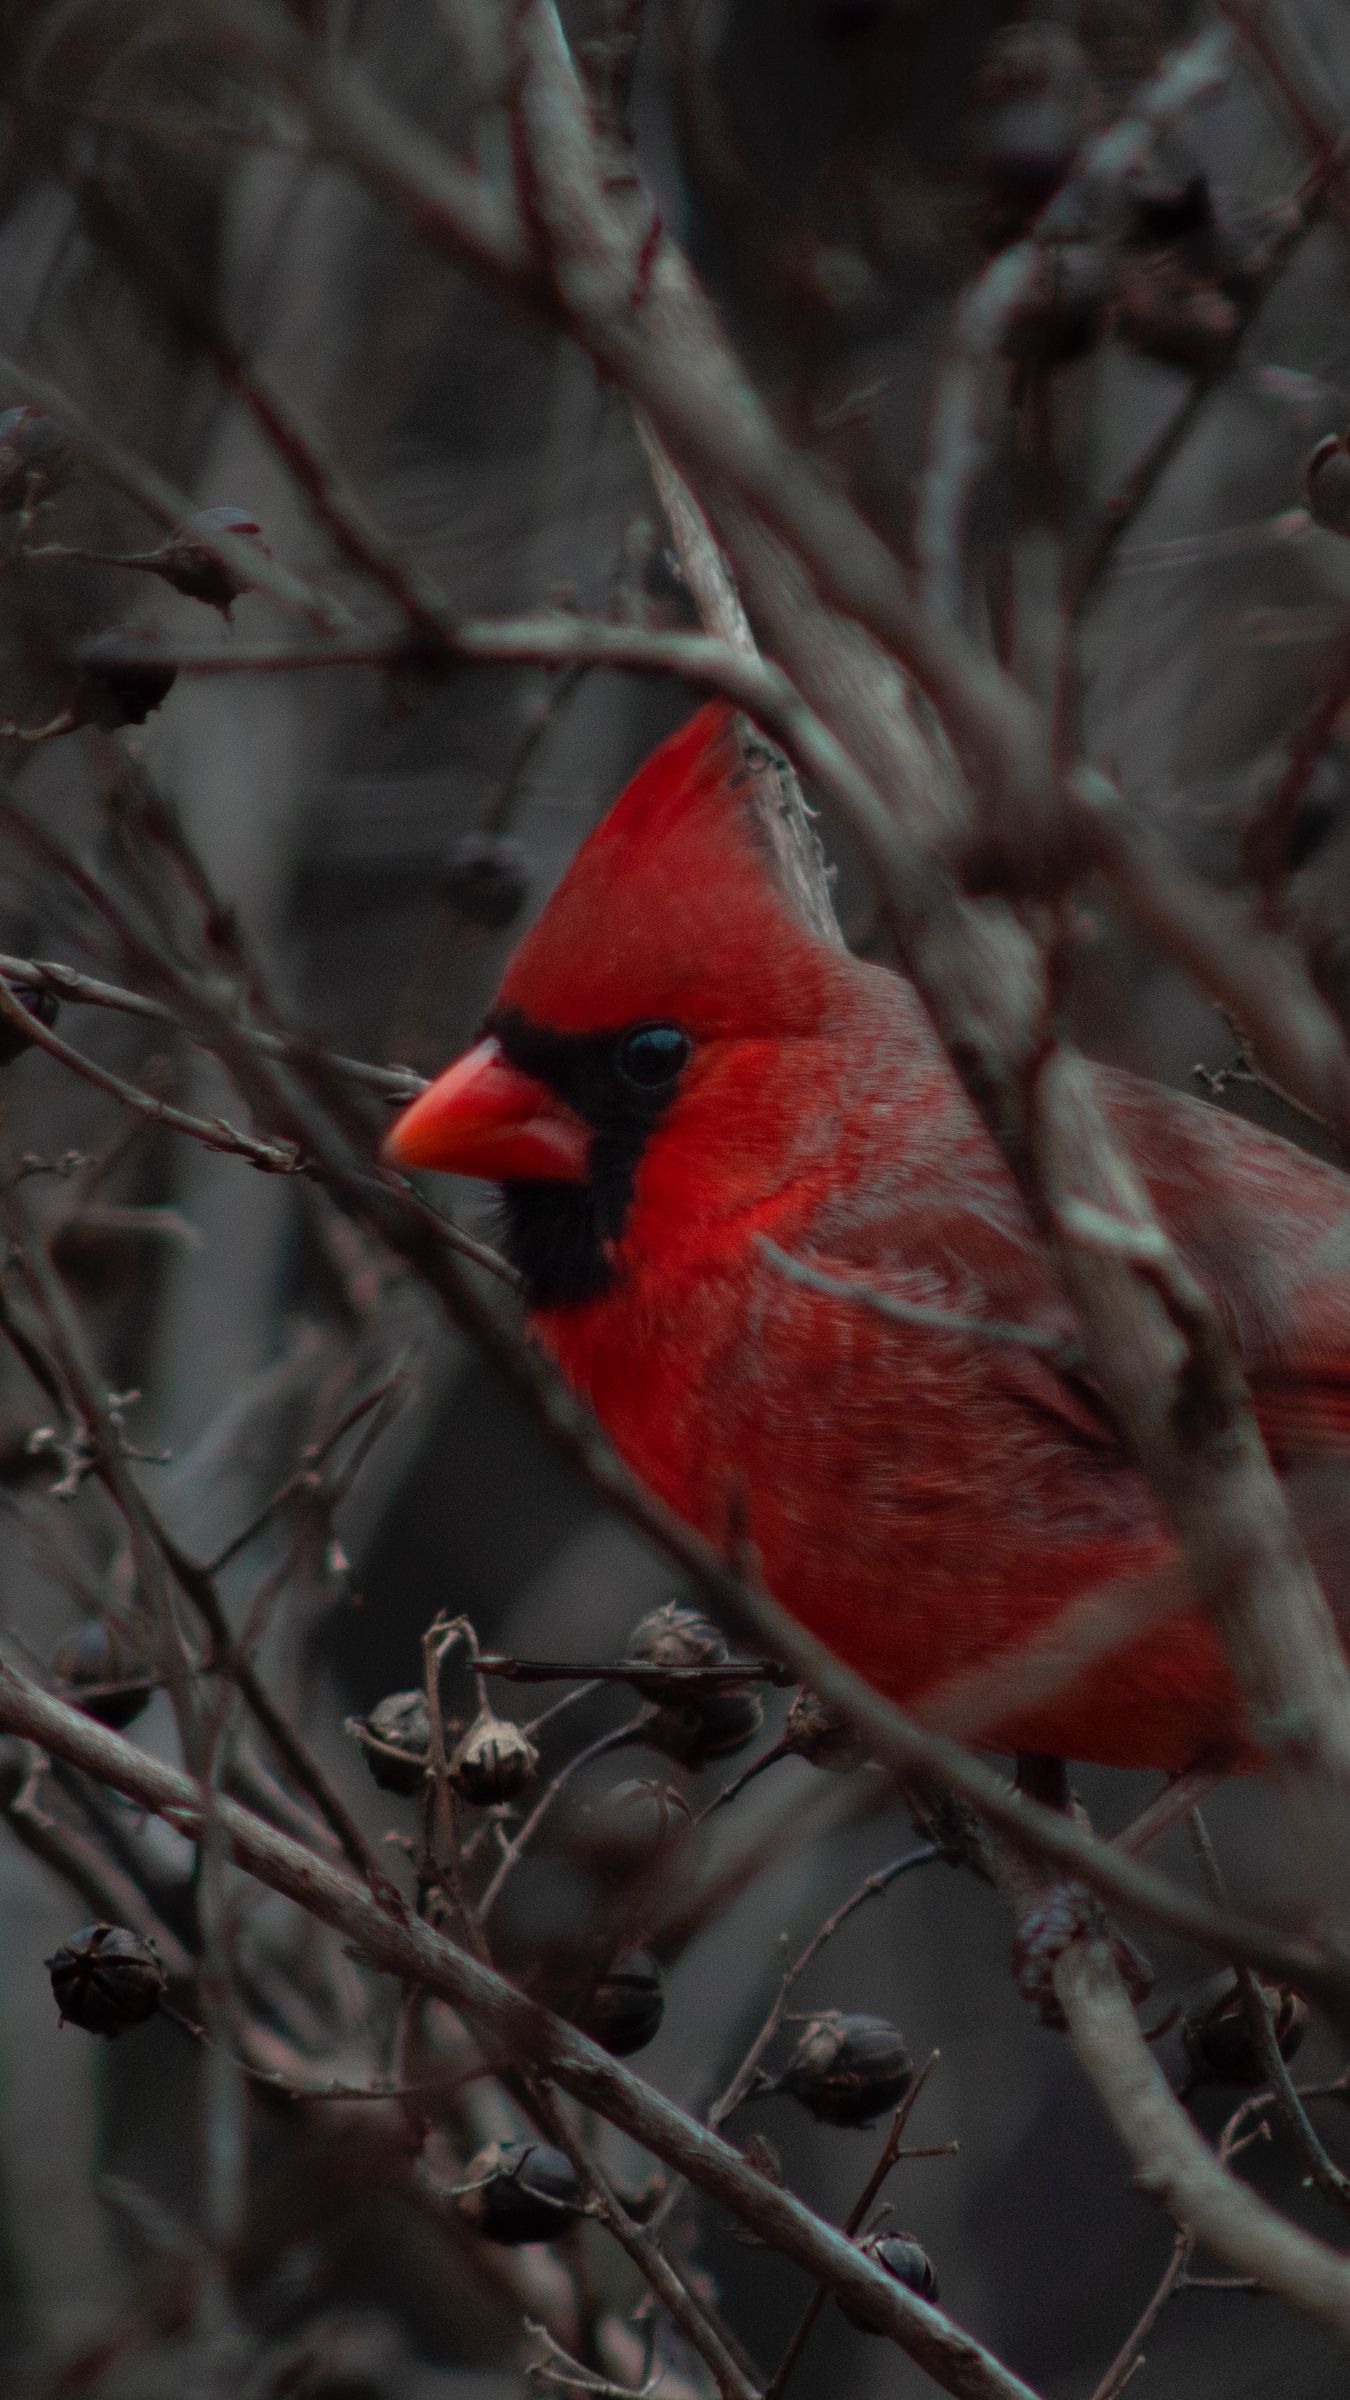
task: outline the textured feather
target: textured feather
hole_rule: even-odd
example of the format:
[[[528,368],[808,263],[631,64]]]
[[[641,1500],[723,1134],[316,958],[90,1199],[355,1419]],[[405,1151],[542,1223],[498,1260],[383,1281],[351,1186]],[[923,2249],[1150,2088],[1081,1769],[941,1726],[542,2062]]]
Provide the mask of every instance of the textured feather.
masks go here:
[[[970,1333],[969,1319],[1072,1337],[1048,1262],[1000,1156],[955,1079],[909,986],[814,942],[785,912],[760,855],[733,763],[724,711],[706,711],[654,757],[587,844],[507,972],[502,1001],[537,1024],[576,1034],[669,1018],[695,1035],[692,1064],[641,1156],[607,1291],[580,1304],[537,1311],[536,1328],[644,1480],[716,1542],[746,1524],[779,1600],[878,1687],[913,1707],[951,1678],[1044,1639],[1063,1610],[1100,1586],[1177,1577],[1175,1549],[1097,1394],[1044,1349]],[[1334,1169],[1204,1103],[1101,1069],[1102,1092],[1181,1251],[1221,1303],[1281,1465],[1350,1449],[1350,1182]],[[1247,1761],[1230,1679],[1213,1635],[1193,1614],[1173,1613],[1027,1714],[988,1727],[989,1741],[1123,1765],[1178,1769],[1206,1751]],[[858,1300],[803,1286],[775,1265],[763,1237],[821,1273],[963,1321],[896,1323]]]

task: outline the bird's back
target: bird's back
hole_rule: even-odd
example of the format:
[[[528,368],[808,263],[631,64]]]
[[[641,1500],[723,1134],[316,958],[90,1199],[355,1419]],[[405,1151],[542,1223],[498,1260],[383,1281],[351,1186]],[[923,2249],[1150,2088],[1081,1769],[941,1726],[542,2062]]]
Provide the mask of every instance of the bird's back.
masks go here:
[[[1047,1639],[1067,1606],[1104,1587],[1178,1587],[1173,1548],[1144,1483],[1072,1353],[1073,1330],[1049,1264],[999,1154],[950,1073],[908,990],[891,977],[841,961],[839,1003],[813,1041],[740,1046],[691,1121],[644,1164],[613,1290],[597,1308],[554,1311],[539,1327],[643,1478],[717,1542],[748,1530],[771,1588],[794,1613],[880,1688],[912,1707],[951,1679]],[[1273,1440],[1292,1456],[1350,1443],[1350,1183],[1336,1171],[1204,1103],[1101,1069],[1105,1096],[1181,1249],[1226,1310]],[[1209,1629],[1179,1611],[1030,1712],[983,1729],[994,1746],[1048,1749],[1109,1763],[1179,1768],[1204,1749],[1236,1750],[1241,1743],[1230,1679]],[[894,1305],[883,1315],[857,1287]]]

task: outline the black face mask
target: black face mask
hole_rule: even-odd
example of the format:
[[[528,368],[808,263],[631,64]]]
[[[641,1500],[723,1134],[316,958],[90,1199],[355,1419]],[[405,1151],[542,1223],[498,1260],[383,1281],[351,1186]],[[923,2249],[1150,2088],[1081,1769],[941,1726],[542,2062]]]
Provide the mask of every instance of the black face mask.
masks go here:
[[[614,1282],[613,1250],[621,1238],[631,1205],[638,1166],[648,1139],[675,1097],[693,1050],[689,1036],[677,1025],[653,1021],[594,1034],[557,1033],[534,1025],[516,1011],[502,1008],[488,1019],[482,1031],[496,1038],[510,1063],[549,1086],[593,1131],[586,1183],[523,1181],[502,1185],[502,1247],[522,1277],[528,1306],[541,1309],[577,1304],[601,1296]]]

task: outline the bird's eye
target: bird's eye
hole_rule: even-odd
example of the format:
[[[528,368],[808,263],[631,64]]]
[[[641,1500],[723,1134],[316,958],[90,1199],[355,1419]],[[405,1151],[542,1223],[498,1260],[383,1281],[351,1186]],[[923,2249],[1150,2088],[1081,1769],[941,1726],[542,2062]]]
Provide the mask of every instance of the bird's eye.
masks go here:
[[[670,1087],[679,1076],[691,1055],[692,1045],[686,1033],[676,1025],[650,1024],[629,1031],[620,1038],[616,1054],[616,1065],[622,1081],[644,1092],[657,1092]]]

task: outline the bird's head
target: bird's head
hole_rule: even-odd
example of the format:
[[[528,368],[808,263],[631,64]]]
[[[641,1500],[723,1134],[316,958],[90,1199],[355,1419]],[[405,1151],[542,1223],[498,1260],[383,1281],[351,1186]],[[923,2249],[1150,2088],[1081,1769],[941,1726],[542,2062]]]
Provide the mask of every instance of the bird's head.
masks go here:
[[[688,1222],[763,1171],[763,1114],[755,1099],[784,1043],[818,1037],[838,967],[836,955],[799,926],[780,893],[753,816],[730,713],[719,704],[705,708],[653,755],[584,844],[540,917],[516,950],[479,1037],[398,1118],[384,1146],[392,1164],[481,1177],[504,1187],[507,1243],[537,1307],[595,1298],[612,1281],[637,1191]]]

